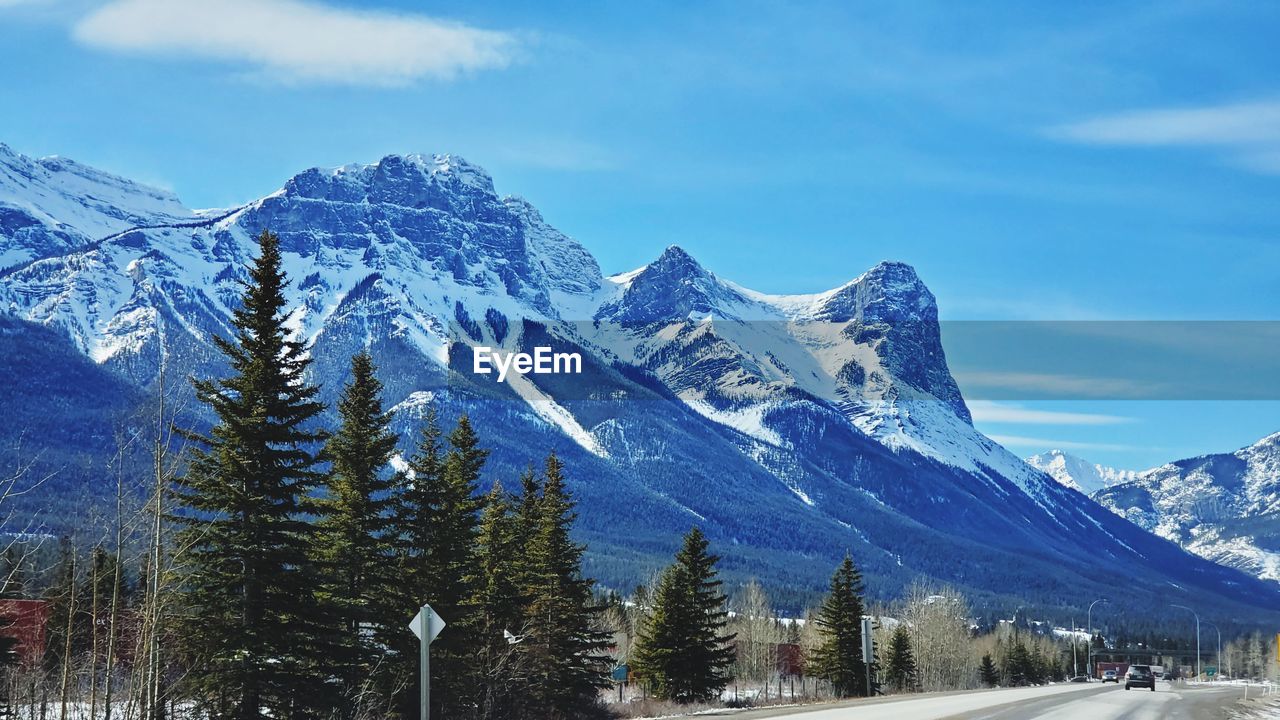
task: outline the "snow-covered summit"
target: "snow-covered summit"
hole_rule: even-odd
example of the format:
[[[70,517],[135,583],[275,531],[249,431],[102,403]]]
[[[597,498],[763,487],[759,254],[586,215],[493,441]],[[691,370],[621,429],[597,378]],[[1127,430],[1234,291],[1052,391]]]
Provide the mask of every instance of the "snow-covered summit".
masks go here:
[[[23,155],[0,143],[0,269],[36,258],[65,252],[131,227],[188,221],[196,218],[172,193],[117,176],[66,158],[55,156],[36,159]]]
[[[1241,569],[1262,578],[1280,581],[1280,534],[1274,518],[1280,517],[1280,433],[1275,433],[1232,453],[1212,454],[1172,462],[1143,472],[1131,481],[1110,486],[1092,495],[1096,501],[1134,523],[1213,561]]]
[[[1025,459],[1028,464],[1046,473],[1064,486],[1074,489],[1087,495],[1091,495],[1107,487],[1136,479],[1140,475],[1139,471],[1117,469],[1090,462],[1084,459],[1057,449],[1045,453],[1034,455]]]

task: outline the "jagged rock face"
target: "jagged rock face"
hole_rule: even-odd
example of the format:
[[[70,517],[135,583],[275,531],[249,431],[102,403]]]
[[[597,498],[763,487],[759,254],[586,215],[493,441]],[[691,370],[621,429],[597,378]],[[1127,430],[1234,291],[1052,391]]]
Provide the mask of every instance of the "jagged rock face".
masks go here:
[[[1094,499],[1123,517],[1204,557],[1266,579],[1280,580],[1280,432],[1233,453],[1208,455],[1174,462],[1138,474],[1136,479],[1107,488],[1095,494]]]
[[[845,333],[857,342],[872,344],[889,374],[904,384],[940,400],[959,417],[971,424],[971,415],[946,364],[941,338],[936,300],[912,268],[904,263],[881,263],[852,284],[833,294],[823,302],[816,314],[817,319],[832,322],[850,322]]]
[[[751,305],[749,300],[733,289],[723,284],[681,248],[672,245],[656,261],[629,275],[620,297],[605,304],[596,315],[596,320],[607,320],[628,327],[645,327],[657,324],[714,316],[737,319],[742,315],[742,310]]]
[[[576,243],[550,229],[527,203],[518,199],[499,199],[485,171],[452,156],[389,156],[374,165],[345,167],[334,170],[311,169],[289,180],[282,191],[249,207],[235,223],[241,229],[269,228],[280,236],[283,250],[323,262],[327,253],[360,250],[363,265],[375,270],[407,265],[449,274],[456,283],[483,291],[501,292],[545,314],[555,315],[551,293],[591,293],[599,286],[600,273],[592,258]]]
[[[875,584],[902,585],[921,574],[988,594],[1035,585],[1047,604],[1124,581],[1156,592],[1169,577],[1209,595],[1248,578],[1188,557],[1058,484],[977,432],[945,362],[934,297],[909,265],[883,262],[839,289],[813,295],[767,296],[722,280],[675,246],[645,268],[605,279],[586,248],[551,227],[527,201],[497,195],[485,171],[454,156],[392,155],[375,163],[305,171],[287,181],[280,191],[242,207],[163,221],[161,213],[114,216],[92,232],[110,231],[87,245],[50,240],[33,251],[41,258],[0,273],[0,306],[16,319],[57,331],[100,369],[145,390],[162,367],[208,377],[224,372],[210,338],[227,334],[257,233],[267,228],[281,236],[292,332],[310,346],[312,377],[328,400],[339,392],[351,353],[371,347],[406,441],[428,401],[451,413],[469,412],[494,448],[492,470],[506,482],[540,453],[554,447],[569,464],[597,577],[627,586],[693,522],[727,545],[726,570],[743,576],[774,572],[819,590],[846,548],[854,549]],[[520,349],[547,344],[583,353],[581,377],[531,376],[502,384],[466,373],[468,344]],[[0,178],[3,193],[34,195],[26,175]],[[143,190],[138,208],[169,201]],[[12,246],[16,234],[4,229],[0,247]],[[119,227],[133,217],[146,227]]]

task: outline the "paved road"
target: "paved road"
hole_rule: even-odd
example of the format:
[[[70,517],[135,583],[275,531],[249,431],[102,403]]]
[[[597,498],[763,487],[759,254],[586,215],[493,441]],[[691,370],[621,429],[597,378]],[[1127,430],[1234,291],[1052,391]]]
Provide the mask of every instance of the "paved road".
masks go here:
[[[1148,690],[1124,690],[1122,685],[1068,684],[1039,688],[1010,689],[855,702],[836,707],[759,711],[738,715],[745,720],[768,718],[775,720],[1227,720],[1226,707],[1235,703],[1242,693],[1235,688],[1175,688],[1162,681],[1154,693]]]
[[[1241,692],[1232,689],[1186,688],[1174,688],[1165,683],[1158,683],[1156,692],[1136,689],[1125,691],[1122,686],[1111,685],[1106,688],[1059,696],[1052,696],[974,712],[949,716],[949,720],[1227,720],[1226,707],[1241,697]]]

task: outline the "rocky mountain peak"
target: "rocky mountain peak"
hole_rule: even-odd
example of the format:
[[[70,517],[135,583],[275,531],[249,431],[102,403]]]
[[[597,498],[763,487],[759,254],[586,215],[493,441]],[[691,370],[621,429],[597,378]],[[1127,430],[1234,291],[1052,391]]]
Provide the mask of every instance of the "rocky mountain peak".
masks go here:
[[[937,322],[937,300],[921,280],[913,267],[903,262],[881,262],[854,280],[825,296],[814,313],[817,319],[834,322],[853,320],[877,323],[899,322]]]
[[[722,282],[679,246],[671,245],[655,261],[640,269],[624,275],[624,291],[619,299],[602,307],[596,318],[612,320],[626,326],[674,321],[709,315],[725,318],[741,318],[743,310],[755,304],[727,283]]]

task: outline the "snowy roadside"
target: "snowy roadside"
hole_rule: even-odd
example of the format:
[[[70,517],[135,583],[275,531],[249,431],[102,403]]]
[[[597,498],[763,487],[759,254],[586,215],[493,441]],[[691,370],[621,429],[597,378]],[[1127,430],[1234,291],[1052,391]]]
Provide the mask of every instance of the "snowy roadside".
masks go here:
[[[823,703],[799,704],[747,709],[715,708],[680,714],[652,716],[636,720],[662,720],[679,717],[732,717],[738,720],[801,718],[805,720],[842,720],[853,716],[860,720],[902,720],[905,716],[915,720],[931,720],[1033,699],[1100,688],[1098,684],[1057,683],[1038,687],[973,690],[915,694]]]

